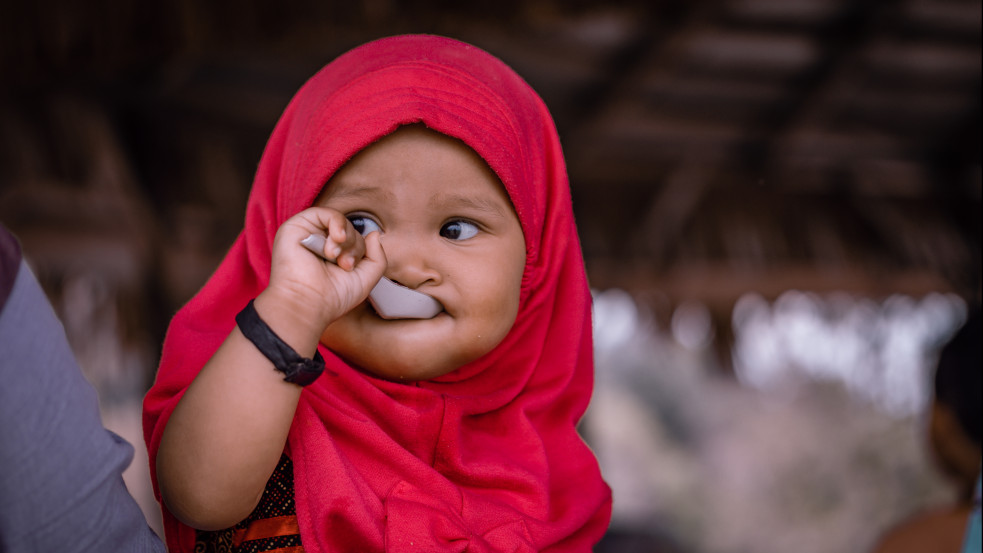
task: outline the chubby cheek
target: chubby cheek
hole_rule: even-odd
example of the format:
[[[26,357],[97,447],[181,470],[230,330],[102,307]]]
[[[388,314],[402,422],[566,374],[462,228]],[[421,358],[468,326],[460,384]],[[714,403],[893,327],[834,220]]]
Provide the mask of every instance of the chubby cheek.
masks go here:
[[[486,353],[499,344],[507,335],[515,323],[519,307],[519,279],[511,279],[515,282],[501,282],[495,283],[499,289],[497,293],[487,295],[480,307],[480,326],[475,340],[476,344],[480,343],[485,350],[481,353]]]
[[[497,304],[494,309],[489,311],[489,315],[483,323],[472,335],[469,340],[463,341],[465,351],[463,357],[468,361],[474,360],[491,351],[503,341],[513,326],[516,318],[516,310]]]

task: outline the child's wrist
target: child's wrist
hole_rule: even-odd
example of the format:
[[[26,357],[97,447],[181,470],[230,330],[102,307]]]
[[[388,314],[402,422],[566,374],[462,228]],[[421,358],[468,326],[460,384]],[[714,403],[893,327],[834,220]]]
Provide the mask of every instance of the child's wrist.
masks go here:
[[[320,320],[324,317],[312,303],[288,291],[275,290],[268,288],[255,298],[254,306],[258,313],[270,328],[285,342],[303,356],[310,357],[316,349],[322,332],[329,322]]]
[[[275,370],[283,373],[285,381],[302,386],[306,386],[314,382],[325,370],[325,361],[316,349],[312,358],[306,358],[300,355],[280,338],[259,315],[255,308],[255,300],[251,300],[246,306],[236,317],[237,326],[241,332],[274,366]]]

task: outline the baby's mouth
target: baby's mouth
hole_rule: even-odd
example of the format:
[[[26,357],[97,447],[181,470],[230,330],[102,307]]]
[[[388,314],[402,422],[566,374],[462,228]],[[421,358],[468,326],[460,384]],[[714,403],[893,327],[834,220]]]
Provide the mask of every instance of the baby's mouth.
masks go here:
[[[401,285],[383,276],[369,295],[369,301],[372,307],[379,316],[384,319],[429,319],[434,317],[442,311],[443,307],[437,300],[430,296]]]

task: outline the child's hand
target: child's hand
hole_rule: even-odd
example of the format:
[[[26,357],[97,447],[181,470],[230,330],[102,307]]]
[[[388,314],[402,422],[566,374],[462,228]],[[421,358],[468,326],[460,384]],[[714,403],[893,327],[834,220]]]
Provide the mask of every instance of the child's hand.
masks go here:
[[[386,268],[386,257],[379,240],[379,232],[374,232],[363,238],[344,215],[330,208],[311,207],[286,220],[278,230],[274,240],[270,283],[267,291],[296,313],[302,314],[321,331],[332,322],[366,299]],[[313,234],[326,236],[323,256],[327,262],[308,251],[299,241]]]

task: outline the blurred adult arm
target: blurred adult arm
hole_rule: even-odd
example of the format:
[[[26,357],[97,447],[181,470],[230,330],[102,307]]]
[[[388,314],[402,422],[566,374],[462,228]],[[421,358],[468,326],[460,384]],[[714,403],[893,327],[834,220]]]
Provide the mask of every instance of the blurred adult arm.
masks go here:
[[[16,239],[0,224],[0,552],[165,552],[162,542],[149,527],[141,511],[122,480],[122,472],[133,459],[133,448],[129,443],[102,426],[96,394],[79,369],[60,322],[34,276],[22,258]]]

